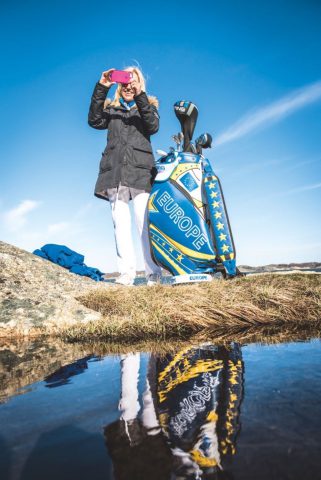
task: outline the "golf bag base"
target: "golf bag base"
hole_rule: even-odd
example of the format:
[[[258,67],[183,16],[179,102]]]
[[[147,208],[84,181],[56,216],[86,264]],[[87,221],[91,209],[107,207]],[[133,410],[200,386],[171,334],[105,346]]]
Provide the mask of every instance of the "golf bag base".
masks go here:
[[[213,280],[213,276],[210,274],[195,273],[193,274],[189,274],[173,276],[171,279],[170,284],[173,285],[184,284],[189,283],[193,283],[208,282]]]

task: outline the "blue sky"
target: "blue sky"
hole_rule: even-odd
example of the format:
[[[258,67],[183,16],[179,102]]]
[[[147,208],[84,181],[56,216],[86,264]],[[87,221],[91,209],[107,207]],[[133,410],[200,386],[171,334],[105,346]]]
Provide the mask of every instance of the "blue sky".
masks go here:
[[[87,125],[87,114],[92,90],[102,71],[111,67],[121,68],[138,62],[148,79],[147,91],[160,99],[161,130],[151,138],[154,149],[167,149],[172,144],[171,135],[178,132],[179,125],[173,111],[174,102],[181,99],[194,101],[200,110],[195,135],[209,131],[214,137],[214,148],[208,151],[208,156],[222,183],[234,236],[239,264],[261,265],[266,263],[321,261],[321,223],[319,219],[321,191],[321,54],[321,3],[316,0],[251,1],[149,2],[55,1],[18,1],[1,1],[1,26],[0,33],[2,49],[0,85],[1,107],[0,127],[1,144],[0,236],[2,240],[31,251],[47,243],[64,244],[84,254],[86,263],[106,271],[116,271],[115,250],[109,204],[93,196],[100,157],[106,141],[106,132],[92,129]],[[137,268],[142,268],[141,254]]]

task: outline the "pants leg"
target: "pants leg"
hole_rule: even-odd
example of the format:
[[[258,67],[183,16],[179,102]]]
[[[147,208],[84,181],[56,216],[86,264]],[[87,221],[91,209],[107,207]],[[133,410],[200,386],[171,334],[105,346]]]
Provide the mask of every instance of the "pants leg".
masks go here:
[[[127,274],[133,278],[136,276],[136,259],[131,230],[131,218],[129,205],[126,201],[119,200],[118,195],[110,201],[111,210],[114,227],[114,231],[117,255],[117,260],[119,272],[122,274]]]
[[[133,198],[133,203],[135,216],[135,220],[141,241],[144,259],[146,276],[152,274],[156,274],[161,275],[161,269],[153,260],[151,255],[149,238],[148,231],[148,211],[147,206],[149,197],[149,193],[145,192],[139,194]]]
[[[133,354],[131,353],[121,356],[121,398],[119,404],[119,408],[121,411],[121,418],[127,421],[135,419],[137,417],[140,407],[138,399],[139,395],[138,388],[140,360],[140,353]]]
[[[154,404],[150,387],[149,381],[150,380],[146,379],[146,386],[145,390],[143,394],[143,404],[142,421],[147,430],[148,435],[155,435],[161,432],[159,423],[157,417]]]

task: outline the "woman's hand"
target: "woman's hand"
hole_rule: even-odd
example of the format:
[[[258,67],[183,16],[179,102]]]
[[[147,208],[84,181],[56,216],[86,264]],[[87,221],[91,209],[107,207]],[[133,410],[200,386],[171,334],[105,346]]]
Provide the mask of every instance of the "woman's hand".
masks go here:
[[[130,85],[132,88],[134,92],[134,96],[135,96],[139,95],[142,91],[141,83],[134,78],[130,83]]]
[[[111,72],[115,70],[115,68],[113,68],[106,71],[102,72],[101,79],[100,77],[99,83],[109,88],[117,82],[111,82],[110,80],[110,76]]]

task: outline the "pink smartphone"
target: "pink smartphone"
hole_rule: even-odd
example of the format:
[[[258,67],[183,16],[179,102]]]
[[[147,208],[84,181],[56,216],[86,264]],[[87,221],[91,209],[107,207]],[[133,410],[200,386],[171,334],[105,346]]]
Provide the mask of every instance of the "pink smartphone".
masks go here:
[[[113,82],[128,84],[132,80],[133,76],[132,72],[125,71],[119,70],[114,70],[112,73],[111,71],[110,80]]]

